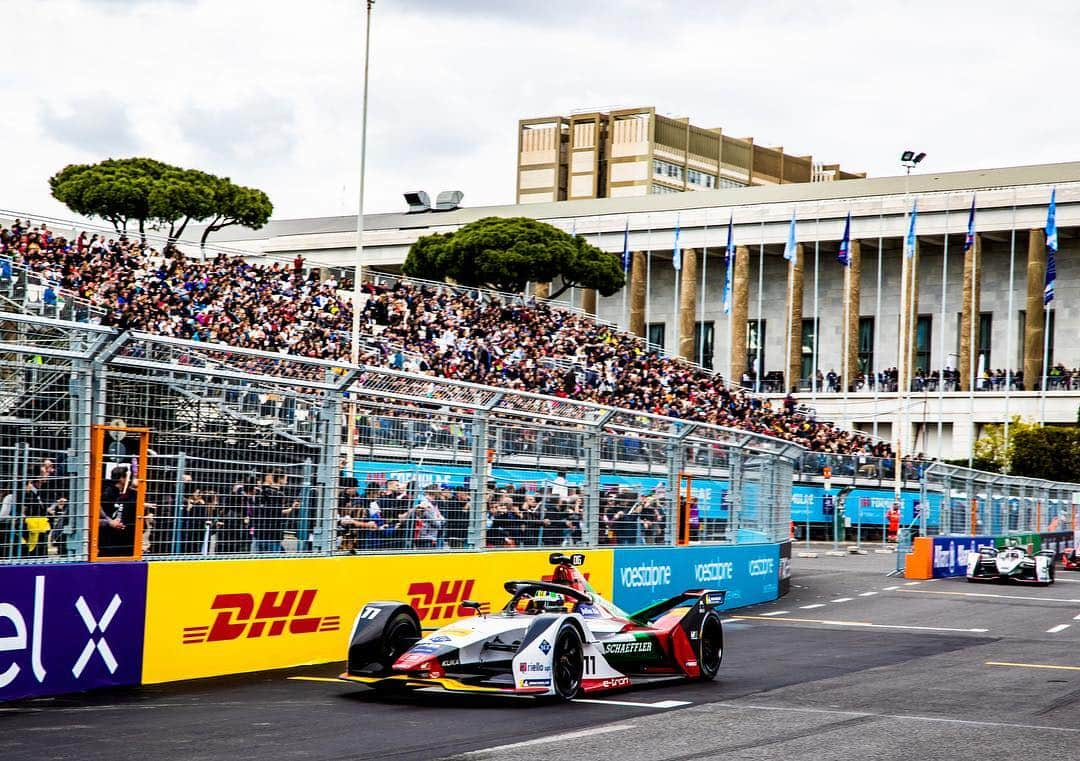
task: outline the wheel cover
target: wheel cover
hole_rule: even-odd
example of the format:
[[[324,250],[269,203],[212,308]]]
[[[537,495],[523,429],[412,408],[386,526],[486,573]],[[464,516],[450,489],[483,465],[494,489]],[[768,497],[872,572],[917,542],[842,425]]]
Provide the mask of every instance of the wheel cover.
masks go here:
[[[722,657],[722,629],[719,620],[713,616],[708,616],[702,624],[700,638],[699,668],[704,672],[711,674],[718,671]]]
[[[568,629],[560,633],[557,642],[555,661],[553,665],[555,687],[558,693],[567,697],[575,695],[580,687],[581,677],[583,669],[583,653],[580,639],[573,630]]]

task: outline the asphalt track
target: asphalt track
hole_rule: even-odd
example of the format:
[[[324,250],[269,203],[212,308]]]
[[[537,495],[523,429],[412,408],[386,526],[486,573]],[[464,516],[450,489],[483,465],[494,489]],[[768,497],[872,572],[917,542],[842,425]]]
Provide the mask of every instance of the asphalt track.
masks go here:
[[[567,705],[541,705],[531,700],[422,693],[403,699],[384,699],[363,688],[333,681],[336,665],[0,705],[0,759],[230,759],[532,759],[707,759],[822,759],[1021,758],[1069,752],[1080,746],[1080,574],[1061,574],[1053,588],[970,585],[959,579],[912,583],[884,577],[892,556],[795,558],[792,593],[779,601],[739,611],[726,625],[726,652],[720,678],[714,683],[681,684],[627,692]]]

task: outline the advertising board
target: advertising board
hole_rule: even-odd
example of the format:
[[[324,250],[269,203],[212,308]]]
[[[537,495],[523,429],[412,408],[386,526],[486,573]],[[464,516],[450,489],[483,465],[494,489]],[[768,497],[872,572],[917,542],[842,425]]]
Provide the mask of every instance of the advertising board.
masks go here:
[[[102,564],[74,563],[68,564],[0,567],[0,701],[86,690],[97,687],[139,684],[141,675],[147,573],[144,563],[116,563]]]
[[[1040,534],[1040,548],[1043,550],[1049,550],[1053,551],[1056,557],[1076,546],[1073,532],[1069,531],[1053,532]]]
[[[618,549],[614,551],[614,602],[629,613],[642,609],[653,603],[691,589],[709,588],[728,591],[724,608],[729,609],[774,599],[778,596],[781,573],[779,544],[757,544],[753,545],[716,545],[675,548],[659,547]]]
[[[967,553],[976,551],[983,546],[994,546],[995,542],[994,536],[934,536],[932,540],[932,576],[935,578],[965,575],[967,570]]]
[[[422,627],[437,628],[472,613],[461,605],[465,599],[480,602],[486,610],[498,610],[509,598],[502,585],[510,579],[536,579],[551,575],[549,552],[527,551],[417,555],[358,556],[333,558],[240,560],[227,562],[171,562],[150,564],[143,682],[152,683],[342,660],[355,618],[367,600],[399,600],[413,605],[420,614]],[[588,550],[582,570],[600,593],[610,597],[612,589],[612,550]]]

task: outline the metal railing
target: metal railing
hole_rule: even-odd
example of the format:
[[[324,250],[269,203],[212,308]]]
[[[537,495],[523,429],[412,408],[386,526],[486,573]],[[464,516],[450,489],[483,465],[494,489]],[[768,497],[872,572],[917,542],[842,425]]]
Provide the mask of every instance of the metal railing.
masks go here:
[[[804,450],[790,442],[741,431],[567,400],[388,370],[222,346],[27,315],[0,313],[0,490],[0,557],[9,562],[41,562],[88,558],[91,522],[106,522],[103,505],[90,504],[90,472],[128,463],[145,488],[145,523],[138,541],[144,557],[164,559],[422,550],[675,543],[678,522],[693,515],[696,541],[737,542],[777,541],[787,536],[794,465]],[[150,430],[150,454],[141,461],[131,439],[109,437],[102,456],[92,455],[91,430],[102,423]],[[689,477],[693,504],[680,504],[681,488]]]

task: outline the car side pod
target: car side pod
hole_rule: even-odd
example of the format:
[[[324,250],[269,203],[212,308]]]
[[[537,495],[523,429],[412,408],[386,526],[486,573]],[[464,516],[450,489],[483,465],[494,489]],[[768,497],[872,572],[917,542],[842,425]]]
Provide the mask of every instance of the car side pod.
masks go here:
[[[400,655],[417,643],[421,637],[420,621],[417,613],[410,605],[395,601],[375,601],[363,605],[354,622],[348,650],[347,675],[380,677],[392,675],[391,667]]]

